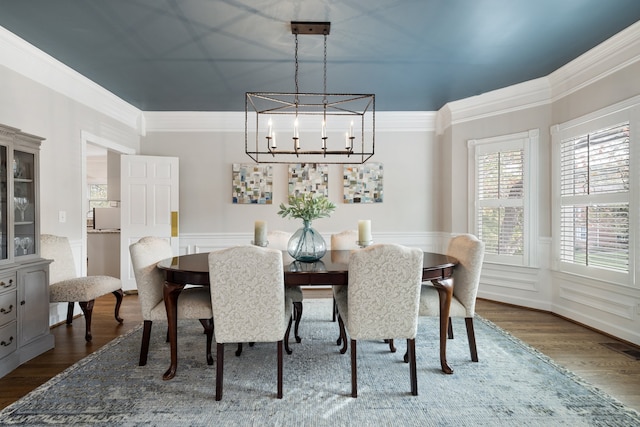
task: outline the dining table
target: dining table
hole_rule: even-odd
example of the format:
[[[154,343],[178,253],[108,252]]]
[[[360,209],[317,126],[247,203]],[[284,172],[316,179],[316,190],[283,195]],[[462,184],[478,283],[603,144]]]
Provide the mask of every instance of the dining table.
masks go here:
[[[164,273],[163,295],[168,321],[168,336],[170,344],[170,366],[163,375],[163,380],[170,380],[176,375],[178,362],[177,325],[177,302],[180,294],[186,285],[210,286],[210,275],[207,252],[183,255],[165,259],[157,263],[157,268]],[[294,260],[287,252],[283,250],[284,286],[348,286],[348,267],[351,250],[328,250],[322,258],[314,262],[303,262]],[[440,359],[442,372],[449,374],[453,373],[446,359],[447,332],[450,306],[453,295],[453,272],[458,260],[453,257],[439,253],[423,252],[423,272],[422,276],[423,286],[434,286],[439,295],[440,315],[439,323]]]

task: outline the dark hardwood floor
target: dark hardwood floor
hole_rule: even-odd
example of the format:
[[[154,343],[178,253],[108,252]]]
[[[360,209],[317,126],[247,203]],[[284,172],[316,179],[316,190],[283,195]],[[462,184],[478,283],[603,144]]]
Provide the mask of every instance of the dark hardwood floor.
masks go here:
[[[557,362],[627,405],[640,411],[640,361],[605,347],[602,343],[616,342],[617,340],[551,314],[484,300],[478,300],[476,312],[547,355]],[[109,295],[96,300],[93,318],[93,341],[87,344],[84,339],[84,318],[74,319],[74,326],[68,327],[64,324],[51,328],[57,342],[55,348],[21,366],[0,380],[0,408],[4,408],[76,362],[95,351],[116,337],[134,328],[142,322],[137,295],[125,295],[121,313],[125,323],[119,325],[113,317],[114,297]],[[305,297],[331,297],[330,290],[305,290]],[[482,354],[482,342],[478,342],[479,353]],[[456,331],[458,336],[464,336],[464,331]]]

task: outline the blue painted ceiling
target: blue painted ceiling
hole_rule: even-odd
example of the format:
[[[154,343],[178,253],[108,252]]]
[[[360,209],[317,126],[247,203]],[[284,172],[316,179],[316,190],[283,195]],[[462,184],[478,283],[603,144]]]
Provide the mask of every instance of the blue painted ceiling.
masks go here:
[[[547,75],[640,19],[640,0],[236,0],[0,0],[0,25],[143,111],[243,111],[245,91],[294,91],[294,41],[289,21],[331,21],[331,32],[327,39],[327,90],[336,93],[375,93],[377,111],[434,111],[453,101]],[[323,36],[299,36],[300,92],[322,92]]]

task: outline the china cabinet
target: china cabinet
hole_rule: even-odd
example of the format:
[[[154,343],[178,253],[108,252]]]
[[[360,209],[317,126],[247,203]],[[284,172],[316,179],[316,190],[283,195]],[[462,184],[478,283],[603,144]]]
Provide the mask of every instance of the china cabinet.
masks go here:
[[[41,259],[39,244],[40,235],[39,218],[39,151],[43,138],[25,133],[16,128],[0,125],[0,376],[4,375],[23,363],[54,347],[54,340],[49,329],[49,260]]]

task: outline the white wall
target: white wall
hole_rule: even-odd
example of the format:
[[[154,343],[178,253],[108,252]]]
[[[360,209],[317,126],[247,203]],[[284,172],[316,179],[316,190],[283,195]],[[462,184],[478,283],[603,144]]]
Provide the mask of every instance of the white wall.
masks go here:
[[[297,220],[285,219],[278,216],[279,204],[287,200],[288,166],[284,164],[274,164],[274,184],[273,205],[245,205],[232,203],[232,163],[253,163],[244,152],[244,132],[193,132],[148,132],[141,142],[141,153],[149,155],[175,156],[180,158],[180,234],[205,233],[253,233],[254,220],[266,220],[270,229],[279,229],[294,231],[302,225]],[[376,153],[370,161],[382,163],[384,168],[384,203],[362,204],[343,204],[343,192],[342,165],[329,165],[329,198],[338,206],[331,217],[314,221],[314,227],[323,233],[356,228],[358,219],[371,219],[373,234],[384,232],[404,233],[436,231],[437,179],[430,164],[437,154],[433,130],[411,132],[399,131],[378,131],[376,135]]]

